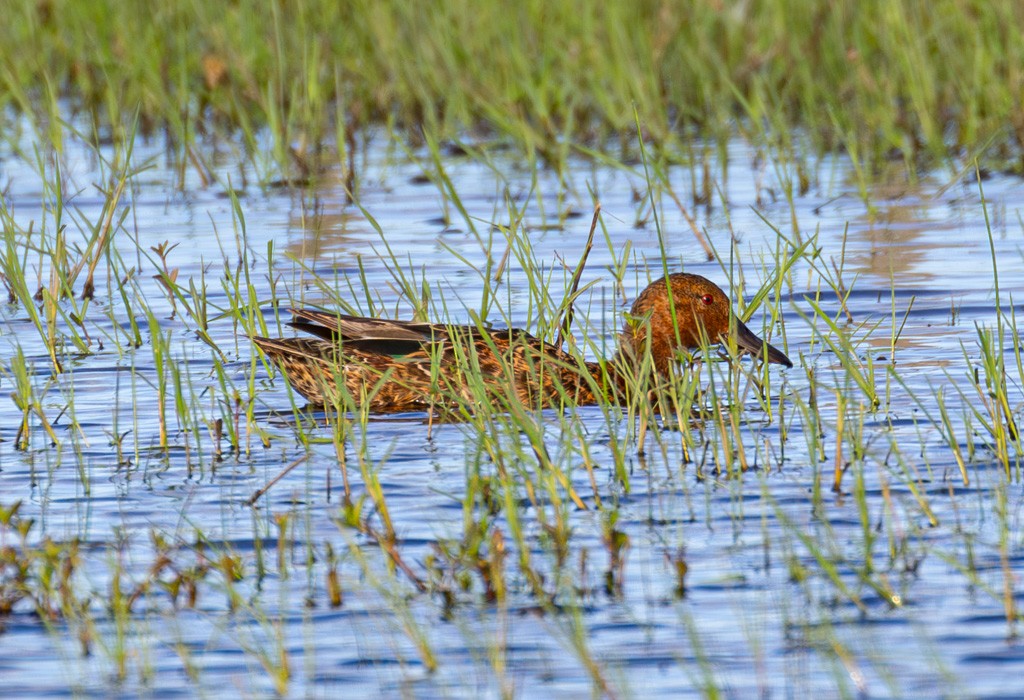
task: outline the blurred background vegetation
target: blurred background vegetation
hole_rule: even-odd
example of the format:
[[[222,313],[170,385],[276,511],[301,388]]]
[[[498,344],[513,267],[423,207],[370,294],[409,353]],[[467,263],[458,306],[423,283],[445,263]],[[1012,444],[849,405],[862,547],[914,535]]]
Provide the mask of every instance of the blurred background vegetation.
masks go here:
[[[8,0],[0,32],[0,99],[7,112],[29,113],[59,143],[62,119],[84,113],[91,117],[97,139],[115,137],[138,116],[143,134],[163,128],[175,144],[185,146],[210,133],[242,139],[254,151],[270,144],[280,167],[316,167],[340,156],[364,126],[381,125],[409,139],[502,139],[558,169],[576,149],[616,153],[636,140],[637,120],[650,146],[671,148],[699,137],[718,144],[738,133],[785,156],[804,157],[841,149],[866,168],[897,159],[912,170],[981,159],[986,166],[1014,172],[1024,171],[1024,5],[1016,0],[947,0],[895,2],[888,0],[766,0],[686,2],[667,0],[610,0],[602,3],[478,0],[411,2],[401,0],[173,0],[157,3],[134,0]]]

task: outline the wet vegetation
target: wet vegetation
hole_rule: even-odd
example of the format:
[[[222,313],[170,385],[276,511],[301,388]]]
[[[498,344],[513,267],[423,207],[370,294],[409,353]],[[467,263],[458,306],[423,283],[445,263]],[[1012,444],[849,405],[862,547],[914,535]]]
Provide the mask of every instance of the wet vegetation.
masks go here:
[[[0,105],[36,114],[40,135],[59,144],[69,107],[101,139],[122,138],[138,118],[144,134],[160,135],[180,167],[207,171],[212,154],[204,139],[231,140],[262,166],[262,176],[303,180],[348,160],[366,126],[384,125],[408,141],[499,139],[547,165],[564,171],[570,154],[595,151],[636,157],[634,107],[641,117],[645,138],[669,152],[691,153],[697,137],[719,150],[737,133],[806,167],[821,153],[842,150],[866,176],[893,159],[913,171],[937,165],[959,168],[981,157],[986,167],[1022,171],[1024,11],[1014,0],[939,0],[929,3],[781,0],[734,3],[613,2],[585,7],[533,1],[509,9],[505,3],[452,0],[439,5],[358,0],[175,2],[156,7],[106,0],[88,3],[14,0],[0,33],[6,56]]]
[[[438,695],[476,690],[508,697],[554,688],[616,697],[636,694],[987,693],[990,655],[1019,672],[1022,375],[1014,292],[1024,280],[1013,188],[1019,186],[1024,15],[1013,2],[859,3],[609,3],[589,10],[554,4],[422,3],[63,3],[18,1],[0,29],[4,128],[0,319],[0,506],[0,635],[72,662],[48,688],[192,693],[235,683],[244,693],[296,695],[337,684],[372,692]],[[626,406],[539,405],[475,375],[472,346],[457,347],[466,375],[456,390],[437,377],[445,411],[380,416],[344,390],[327,410],[311,409],[247,338],[289,334],[287,306],[306,305],[364,315],[524,328],[584,361],[611,357],[625,302],[653,279],[685,267],[726,286],[738,316],[795,362],[789,371],[736,358],[736,348],[706,348],[668,380],[639,364]],[[939,253],[901,232],[939,219],[969,221]],[[185,237],[169,223],[179,206],[201,222]],[[286,224],[260,225],[278,207],[288,212]]]

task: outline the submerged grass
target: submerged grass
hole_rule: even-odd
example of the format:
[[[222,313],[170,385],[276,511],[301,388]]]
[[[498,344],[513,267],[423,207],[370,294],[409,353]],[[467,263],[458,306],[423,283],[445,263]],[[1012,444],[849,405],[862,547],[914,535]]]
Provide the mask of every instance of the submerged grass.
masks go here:
[[[878,169],[893,159],[914,170],[933,162],[948,163],[955,172],[976,156],[992,167],[1024,171],[1020,94],[1024,93],[1024,12],[1015,0],[939,0],[928,4],[760,0],[744,3],[681,3],[617,0],[587,7],[527,2],[510,9],[505,2],[454,0],[426,5],[396,1],[305,0],[284,5],[248,0],[228,3],[174,2],[157,7],[108,0],[86,3],[12,0],[0,33],[4,69],[0,78],[0,106],[31,114],[40,140],[62,143],[64,107],[88,115],[96,140],[126,135],[137,114],[144,134],[165,130],[182,185],[189,176],[207,184],[215,172],[200,141],[238,133],[266,181],[305,183],[336,164],[355,185],[356,133],[377,123],[413,139],[475,141],[487,133],[514,143],[532,163],[543,162],[562,170],[579,146],[625,155],[632,150],[633,104],[651,142],[688,144],[695,134],[723,145],[737,130],[787,165],[782,171],[785,197],[808,190],[815,176],[810,155],[842,149],[855,163],[863,196]],[[708,180],[696,199],[711,200]]]

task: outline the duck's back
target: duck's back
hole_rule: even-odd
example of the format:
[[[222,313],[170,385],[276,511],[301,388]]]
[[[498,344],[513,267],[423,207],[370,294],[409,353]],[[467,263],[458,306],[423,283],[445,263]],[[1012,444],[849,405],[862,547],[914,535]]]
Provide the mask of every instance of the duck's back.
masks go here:
[[[294,389],[315,405],[345,405],[342,384],[355,405],[366,406],[373,412],[429,410],[486,400],[500,408],[513,399],[530,406],[568,401],[580,404],[595,403],[595,396],[584,373],[594,374],[594,367],[581,365],[574,357],[520,329],[495,330],[471,325],[449,325],[359,317],[304,309],[293,309],[293,326],[315,337],[278,339],[254,337],[252,341],[279,365]]]

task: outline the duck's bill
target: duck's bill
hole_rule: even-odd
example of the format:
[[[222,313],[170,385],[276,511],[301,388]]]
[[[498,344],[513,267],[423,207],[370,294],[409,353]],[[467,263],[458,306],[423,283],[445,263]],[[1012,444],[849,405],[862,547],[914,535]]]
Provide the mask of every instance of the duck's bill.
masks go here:
[[[762,359],[765,353],[769,363],[776,363],[788,367],[794,366],[789,358],[781,351],[764,341],[747,328],[743,322],[736,319],[736,342],[739,349],[750,353]]]

